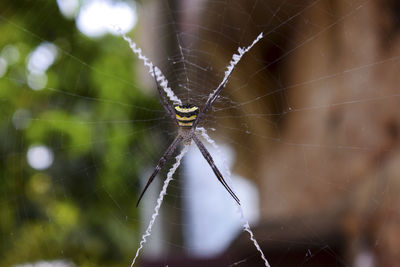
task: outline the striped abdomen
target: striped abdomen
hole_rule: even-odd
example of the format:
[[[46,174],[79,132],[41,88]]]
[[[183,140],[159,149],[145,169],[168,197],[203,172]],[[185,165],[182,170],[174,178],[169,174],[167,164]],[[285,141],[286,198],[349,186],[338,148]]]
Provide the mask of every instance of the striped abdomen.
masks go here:
[[[178,123],[179,126],[186,127],[191,127],[196,119],[199,112],[199,108],[196,106],[189,104],[187,105],[182,105],[174,106],[176,119]]]

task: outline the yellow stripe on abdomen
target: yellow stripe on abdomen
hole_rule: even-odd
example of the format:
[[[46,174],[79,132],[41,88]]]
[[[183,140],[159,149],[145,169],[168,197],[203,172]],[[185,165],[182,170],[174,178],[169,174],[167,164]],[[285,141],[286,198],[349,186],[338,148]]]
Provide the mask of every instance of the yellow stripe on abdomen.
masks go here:
[[[193,112],[199,109],[198,108],[197,106],[190,107],[176,106],[175,106],[175,110],[182,113],[188,113]]]
[[[192,121],[196,119],[197,118],[197,114],[196,116],[195,114],[188,117],[178,115],[177,113],[176,115],[176,119],[179,121]]]
[[[187,127],[191,127],[192,126],[194,121],[188,122],[184,122],[178,121],[178,125],[180,126]]]

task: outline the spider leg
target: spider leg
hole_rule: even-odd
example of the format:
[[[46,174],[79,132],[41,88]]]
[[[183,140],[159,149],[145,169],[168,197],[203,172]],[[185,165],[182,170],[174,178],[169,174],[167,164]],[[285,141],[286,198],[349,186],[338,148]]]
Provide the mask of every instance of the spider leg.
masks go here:
[[[163,166],[167,160],[172,154],[180,141],[182,141],[183,137],[180,135],[178,135],[168,148],[160,159],[156,167],[148,180],[146,185],[143,190],[137,202],[136,206],[137,208],[144,194],[151,183],[157,174]]]
[[[153,76],[154,76],[157,87],[159,94],[161,97],[161,103],[171,118],[175,121],[176,121],[173,109],[172,108],[170,105],[158,83],[156,74],[155,73],[155,68],[153,65]]]
[[[231,71],[224,81],[215,89],[213,94],[209,97],[203,109],[201,110],[192,126],[192,129],[195,129],[198,124],[202,119],[205,115],[208,110],[210,109],[225,86],[229,79],[232,73],[232,71]]]
[[[220,182],[231,195],[238,204],[240,205],[240,201],[239,199],[228,185],[224,179],[222,175],[216,166],[210,154],[198,137],[197,137],[194,133],[192,138],[198,147],[201,152],[203,156],[207,161],[210,166],[214,172],[217,178]]]

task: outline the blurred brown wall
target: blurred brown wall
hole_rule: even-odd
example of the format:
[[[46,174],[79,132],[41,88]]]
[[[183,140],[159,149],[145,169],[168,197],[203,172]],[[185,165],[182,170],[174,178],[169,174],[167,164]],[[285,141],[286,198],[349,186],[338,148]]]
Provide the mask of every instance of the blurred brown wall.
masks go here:
[[[397,25],[398,16],[395,12],[398,4],[390,1],[347,1],[349,0],[308,2],[311,7],[267,36],[263,42],[252,51],[253,57],[261,57],[268,63],[266,73],[282,79],[278,88],[271,88],[275,83],[260,75],[253,76],[261,68],[257,63],[238,67],[234,74],[237,80],[250,82],[252,90],[235,90],[235,81],[231,82],[227,89],[238,93],[232,95],[238,99],[252,99],[270,92],[270,97],[265,97],[265,106],[258,101],[244,107],[244,114],[281,114],[275,122],[278,128],[257,120],[252,124],[251,119],[245,117],[253,135],[244,136],[239,135],[233,136],[237,144],[247,143],[248,151],[238,148],[240,166],[245,167],[239,173],[250,169],[255,170],[256,182],[260,189],[262,215],[264,222],[277,222],[290,219],[295,223],[308,217],[307,227],[316,229],[316,234],[337,231],[343,232],[348,240],[346,253],[348,258],[355,257],[365,249],[373,251],[378,266],[396,266],[400,261],[400,198],[400,176],[399,125],[400,121],[399,94],[400,75],[399,68],[400,42]],[[279,13],[289,17],[294,16],[308,4],[294,8],[281,9]],[[252,5],[253,19],[257,21],[263,19],[263,11]],[[231,120],[232,127],[240,127],[237,120]],[[281,25],[282,20],[274,23],[270,28]],[[249,36],[257,36],[253,30]],[[270,136],[270,140],[259,137]],[[299,225],[298,231],[305,230]]]
[[[291,220],[300,233],[303,227],[295,224],[300,220],[307,223],[307,227],[314,228],[316,234],[341,231],[347,239],[346,257],[350,263],[365,248],[373,253],[377,266],[396,266],[400,261],[400,168],[399,131],[400,119],[399,96],[400,73],[399,4],[395,1],[386,0],[276,1],[242,1],[234,2],[235,8],[230,8],[218,1],[201,1],[204,11],[196,16],[184,16],[175,19],[183,25],[181,29],[187,33],[183,41],[191,44],[192,51],[213,51],[213,57],[194,58],[200,66],[203,61],[217,70],[223,70],[237,45],[248,45],[262,30],[267,36],[240,63],[225,90],[229,93],[232,109],[227,108],[223,127],[217,131],[246,126],[251,134],[226,130],[225,134],[232,138],[238,156],[235,170],[254,180],[259,188],[261,199],[262,225]],[[218,81],[219,77],[207,77],[205,73],[188,72],[189,78],[194,84],[204,83],[204,79]],[[215,32],[189,26],[201,24],[203,29],[219,29]],[[248,105],[243,104],[246,99],[254,100]],[[265,114],[261,118],[248,114]],[[204,95],[209,90],[209,86],[204,86]],[[242,103],[239,110],[233,103]],[[190,9],[190,5],[184,4],[183,8]],[[213,40],[217,45],[203,40]],[[271,11],[277,12],[271,17]]]

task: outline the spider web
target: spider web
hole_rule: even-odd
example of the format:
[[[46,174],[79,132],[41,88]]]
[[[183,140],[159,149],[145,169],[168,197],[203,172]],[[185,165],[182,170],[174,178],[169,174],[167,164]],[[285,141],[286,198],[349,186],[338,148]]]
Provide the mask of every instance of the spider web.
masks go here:
[[[168,173],[161,192],[160,193],[152,218],[140,243],[140,245],[132,262],[131,266],[133,266],[139,255],[140,250],[142,249],[147,240],[146,238],[151,235],[151,231],[158,214],[169,184],[172,180],[173,175],[180,164],[182,157],[187,151],[188,146],[185,145],[184,149],[176,158],[176,162],[172,167]],[[163,89],[169,99],[176,104],[182,105],[182,101],[178,99],[168,86],[168,82],[165,78],[161,71],[157,68],[142,54],[142,50],[128,37],[120,31],[123,37],[129,44],[132,50],[143,62],[145,66],[149,68],[149,72],[157,81]],[[207,100],[207,103],[214,103],[219,96],[220,92],[225,86],[234,69],[245,53],[251,50],[252,47],[263,38],[263,34],[261,32],[254,41],[247,47],[243,48],[239,47],[238,52],[233,54],[232,59],[229,63],[223,79],[216,89],[212,92]],[[248,232],[250,236],[250,240],[254,243],[255,247],[259,251],[266,267],[270,266],[253,233],[250,228],[248,220],[245,218],[243,210],[239,204],[238,206],[238,210],[240,214],[244,231]],[[219,149],[214,140],[210,138],[205,129],[201,127],[198,129],[203,137],[216,149]],[[228,175],[229,181],[231,181],[229,168],[224,165],[226,168],[226,172]],[[201,113],[198,120],[202,119]],[[192,126],[197,129],[195,125]]]
[[[0,224],[2,240],[0,265],[13,266],[44,262],[64,266],[98,265],[109,266],[128,266],[138,250],[136,266],[268,266],[267,259],[272,266],[371,266],[378,257],[374,250],[383,243],[389,228],[377,223],[374,236],[369,228],[377,219],[375,211],[390,209],[396,202],[390,199],[390,185],[395,184],[387,170],[366,176],[362,162],[377,150],[384,156],[371,159],[378,168],[397,166],[384,158],[395,151],[367,118],[377,116],[398,100],[398,93],[370,81],[382,69],[398,70],[398,58],[393,47],[384,57],[363,53],[357,44],[378,45],[367,26],[361,42],[347,43],[340,50],[345,56],[336,55],[335,38],[349,40],[356,34],[353,27],[380,6],[371,0],[348,0],[336,5],[323,0],[306,1],[153,1],[134,4],[139,18],[134,31],[89,39],[77,30],[74,15],[68,19],[62,15],[56,3],[50,4],[6,1],[0,5],[0,19],[6,38],[0,42],[1,130],[2,185],[0,189]],[[202,108],[217,87],[230,77],[214,105],[199,125],[198,133],[225,178],[240,198],[243,208],[239,213],[234,202],[218,181],[196,147],[178,148],[148,190],[138,209],[134,208],[138,196],[159,158],[177,133],[176,127],[160,105],[152,72],[153,63],[156,67],[156,76],[172,104],[191,103]],[[57,50],[54,60],[42,74],[29,70],[29,58],[40,45],[48,51]],[[358,248],[350,259],[343,240],[353,233],[355,217],[367,238],[354,239],[350,244]],[[33,168],[27,159],[29,150],[37,158],[48,159],[50,166]],[[323,137],[314,133],[324,130],[314,124],[322,115],[332,127]],[[124,32],[116,19],[108,22],[110,28]],[[335,138],[335,127],[343,128],[343,137]],[[375,31],[390,40],[390,35],[384,28]],[[158,216],[147,231],[155,206]],[[390,226],[392,221],[388,214],[383,221]],[[344,167],[351,161],[356,162],[355,167]],[[140,242],[144,232],[148,242]],[[163,202],[157,201],[160,191]]]

